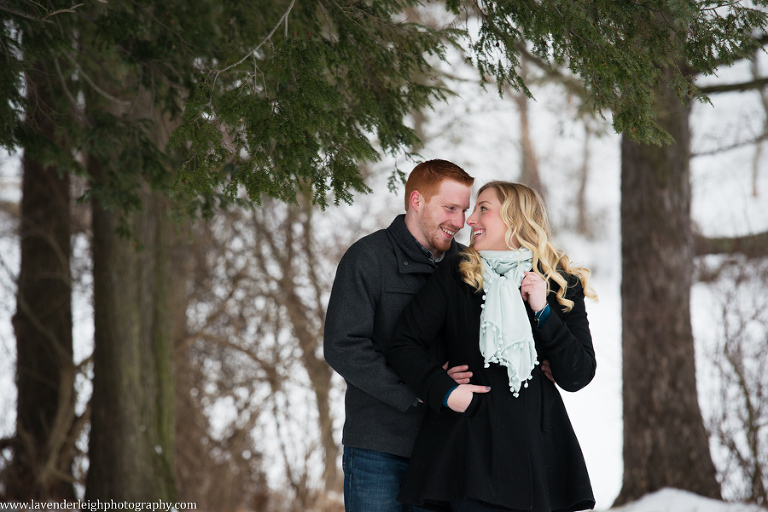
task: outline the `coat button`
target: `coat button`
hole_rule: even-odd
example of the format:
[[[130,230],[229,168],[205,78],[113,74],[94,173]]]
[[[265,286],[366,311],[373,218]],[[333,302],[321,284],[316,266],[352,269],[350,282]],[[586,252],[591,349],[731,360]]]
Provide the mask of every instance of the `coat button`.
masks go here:
[[[404,263],[404,265],[408,265],[409,264],[406,260]]]

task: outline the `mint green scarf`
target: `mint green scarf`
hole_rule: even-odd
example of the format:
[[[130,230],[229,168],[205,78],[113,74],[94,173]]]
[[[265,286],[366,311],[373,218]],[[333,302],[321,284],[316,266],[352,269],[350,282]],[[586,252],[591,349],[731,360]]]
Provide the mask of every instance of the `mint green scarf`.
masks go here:
[[[531,328],[524,303],[519,289],[526,272],[532,269],[532,252],[525,247],[518,250],[502,251],[479,251],[484,268],[483,283],[485,302],[482,307],[480,322],[480,351],[484,358],[486,369],[492,362],[507,367],[510,389],[516,398],[522,386],[527,387],[533,368],[538,362]]]

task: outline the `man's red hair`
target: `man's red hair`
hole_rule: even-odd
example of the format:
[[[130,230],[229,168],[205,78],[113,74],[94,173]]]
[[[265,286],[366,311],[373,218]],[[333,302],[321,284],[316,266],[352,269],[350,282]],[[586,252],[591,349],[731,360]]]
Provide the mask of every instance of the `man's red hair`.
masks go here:
[[[465,185],[471,187],[475,179],[467,174],[462,168],[457,165],[445,160],[433,159],[421,163],[416,166],[410,174],[405,186],[405,209],[408,210],[412,192],[416,190],[428,201],[434,195],[438,193],[441,183],[445,180],[452,180]]]

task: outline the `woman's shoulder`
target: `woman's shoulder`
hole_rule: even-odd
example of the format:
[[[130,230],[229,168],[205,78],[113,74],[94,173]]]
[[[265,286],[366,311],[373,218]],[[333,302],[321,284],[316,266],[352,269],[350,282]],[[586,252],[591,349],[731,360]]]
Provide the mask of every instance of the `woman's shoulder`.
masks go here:
[[[454,254],[446,255],[444,259],[439,264],[437,273],[442,275],[445,278],[449,278],[463,283],[463,277],[461,273],[460,266],[463,261],[465,261],[466,257],[463,253],[459,252]]]
[[[558,274],[565,280],[567,288],[565,297],[569,299],[573,297],[582,296],[584,295],[581,279],[579,275],[566,272],[563,268],[558,268]],[[561,286],[555,280],[550,280],[551,291],[556,292],[560,290]]]

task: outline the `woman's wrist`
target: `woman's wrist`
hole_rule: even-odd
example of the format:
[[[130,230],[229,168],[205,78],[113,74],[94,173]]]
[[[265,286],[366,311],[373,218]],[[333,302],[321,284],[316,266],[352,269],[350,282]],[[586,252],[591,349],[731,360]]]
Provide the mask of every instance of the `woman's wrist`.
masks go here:
[[[541,309],[537,310],[534,314],[534,319],[537,326],[540,327],[544,325],[549,316],[550,312],[550,307],[547,302]]]

